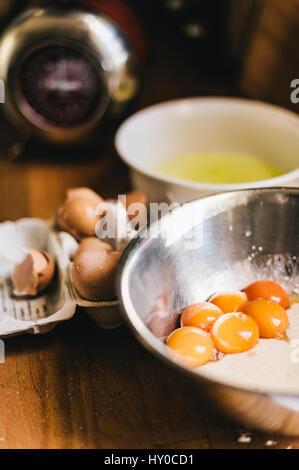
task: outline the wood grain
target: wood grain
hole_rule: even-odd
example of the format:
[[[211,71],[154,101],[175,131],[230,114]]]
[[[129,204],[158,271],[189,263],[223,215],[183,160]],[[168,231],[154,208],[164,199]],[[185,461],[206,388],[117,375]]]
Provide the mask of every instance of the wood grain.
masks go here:
[[[298,78],[299,57],[298,52],[299,28],[299,0],[264,0],[264,4],[263,11],[254,35],[247,48],[248,52],[244,60],[244,66],[243,75],[241,80],[243,89],[247,94],[255,98],[264,100],[284,106],[298,112],[298,105],[292,103],[290,98],[291,90],[290,85],[292,80]]]

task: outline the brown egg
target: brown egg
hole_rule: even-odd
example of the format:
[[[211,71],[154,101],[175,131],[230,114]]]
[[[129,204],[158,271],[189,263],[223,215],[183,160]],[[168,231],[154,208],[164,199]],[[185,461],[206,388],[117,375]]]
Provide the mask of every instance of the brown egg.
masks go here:
[[[88,199],[92,199],[96,202],[101,202],[103,199],[94,191],[87,187],[79,187],[75,188],[72,188],[68,189],[66,193],[66,197],[68,200],[76,198]]]
[[[12,278],[14,289],[14,294],[18,296],[35,296],[45,290],[52,280],[55,272],[55,265],[49,254],[45,251],[39,251],[34,249],[30,249],[28,254],[23,262],[15,266]]]
[[[148,202],[147,197],[145,193],[140,191],[134,191],[126,194],[126,209],[129,221],[133,221],[134,217],[138,217],[138,219],[134,221],[135,223],[133,226],[134,229],[138,231],[147,224],[147,214],[146,207]],[[145,206],[145,210],[139,210],[136,206],[136,208],[130,207],[131,205],[136,203]]]
[[[84,251],[108,251],[106,252],[112,251],[112,248],[110,244],[104,242],[100,239],[96,237],[85,237],[87,238],[83,238],[79,244],[78,248],[75,253],[75,256]]]
[[[126,196],[126,210],[128,210],[128,209],[131,204],[138,203],[142,204],[146,206],[148,201],[145,193],[140,191],[135,191],[128,193]],[[128,216],[130,220],[134,218],[137,214],[137,213],[133,214],[128,214]]]
[[[93,191],[88,188],[73,188],[68,191],[66,200],[63,206],[58,210],[57,217],[57,222],[60,229],[68,232],[74,236],[78,240],[85,237],[93,236],[95,234],[96,224],[99,219],[99,215],[96,214],[96,207],[104,200]]]
[[[115,280],[117,268],[121,253],[113,251],[98,250],[96,251],[82,251],[76,254],[73,264],[72,271],[73,282],[78,293],[84,298],[91,301],[105,301],[112,300],[115,296]]]

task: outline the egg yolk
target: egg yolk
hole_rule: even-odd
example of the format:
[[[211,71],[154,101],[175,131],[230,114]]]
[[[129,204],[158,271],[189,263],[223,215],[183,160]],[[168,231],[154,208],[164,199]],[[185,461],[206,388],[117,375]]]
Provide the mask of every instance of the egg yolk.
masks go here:
[[[257,299],[261,299],[270,300],[279,304],[286,310],[289,306],[289,300],[287,292],[277,283],[273,281],[269,280],[260,280],[255,282],[254,282],[248,286],[245,290],[247,296],[249,301]]]
[[[181,316],[181,326],[192,326],[200,328],[204,330],[209,331],[211,326],[218,317],[223,314],[219,307],[211,303],[207,302],[199,302],[191,305],[184,309]]]
[[[242,311],[248,315],[255,320],[259,327],[261,337],[266,338],[273,338],[283,333],[286,329],[288,325],[288,317],[287,313],[283,307],[275,302],[261,299],[249,302],[243,306]]]
[[[166,342],[167,346],[174,355],[176,359],[191,368],[201,366],[210,360],[214,351],[214,345],[210,336],[203,330],[195,327],[187,326],[178,329],[171,333]]]
[[[227,313],[219,317],[212,326],[211,331],[211,336],[217,349],[225,353],[240,353],[248,350],[252,348],[257,344],[259,337],[259,329],[257,323],[249,316],[240,312],[233,312],[231,313]]]
[[[223,313],[229,313],[233,312],[240,311],[240,307],[247,301],[247,297],[245,293],[240,291],[227,291],[225,292],[217,293],[210,298],[209,301],[221,309]]]

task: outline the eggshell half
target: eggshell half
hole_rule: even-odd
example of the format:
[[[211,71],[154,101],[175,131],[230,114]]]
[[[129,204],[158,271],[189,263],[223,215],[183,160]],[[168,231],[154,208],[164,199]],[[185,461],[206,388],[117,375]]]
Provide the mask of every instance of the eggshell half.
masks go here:
[[[14,288],[14,294],[18,296],[35,296],[44,291],[49,285],[53,278],[55,270],[55,265],[49,254],[45,251],[40,251],[33,249],[29,249],[29,252],[24,261],[20,264],[16,265],[12,276],[12,280]]]
[[[112,251],[99,250],[97,251],[80,251],[75,257],[72,269],[72,276],[75,287],[79,294],[85,299],[93,301],[99,301],[110,300],[114,298],[116,294],[115,289],[115,279],[119,260],[121,256],[121,253]]]
[[[101,251],[103,250],[107,252],[112,251],[112,249],[111,245],[107,243],[96,237],[85,237],[87,238],[83,238],[79,244],[79,246],[75,254],[75,256],[84,251]]]
[[[99,219],[99,215],[96,214],[96,209],[99,204],[103,202],[103,199],[96,193],[88,188],[73,188],[68,190],[66,200],[62,207],[57,211],[57,223],[60,229],[68,232],[78,240],[84,237],[95,236],[96,224]]]

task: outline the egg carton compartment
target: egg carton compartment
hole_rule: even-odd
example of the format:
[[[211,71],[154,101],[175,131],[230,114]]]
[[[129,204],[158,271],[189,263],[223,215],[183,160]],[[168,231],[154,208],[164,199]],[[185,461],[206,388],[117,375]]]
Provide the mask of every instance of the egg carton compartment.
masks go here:
[[[76,240],[69,234],[65,232],[52,231],[50,237],[56,253],[60,253],[57,263],[64,274],[64,283],[67,288],[69,298],[78,306],[84,308],[89,316],[102,328],[109,329],[118,327],[123,322],[119,307],[119,300],[101,301],[96,302],[87,300],[81,297],[75,288],[72,279],[72,263],[71,258],[78,246]]]
[[[59,323],[70,319],[75,313],[77,306],[83,307],[86,312],[99,326],[108,329],[121,325],[122,319],[117,300],[102,302],[91,302],[84,299],[78,294],[73,284],[71,274],[72,263],[71,258],[78,245],[75,239],[69,233],[56,231],[52,220],[47,221],[31,218],[25,218],[15,222],[0,223],[0,338],[26,333],[41,334],[49,331]],[[33,248],[47,251],[55,261],[56,267],[55,277],[44,293],[34,298],[26,297],[16,297],[13,293],[11,277],[14,266],[18,261],[20,247]]]

